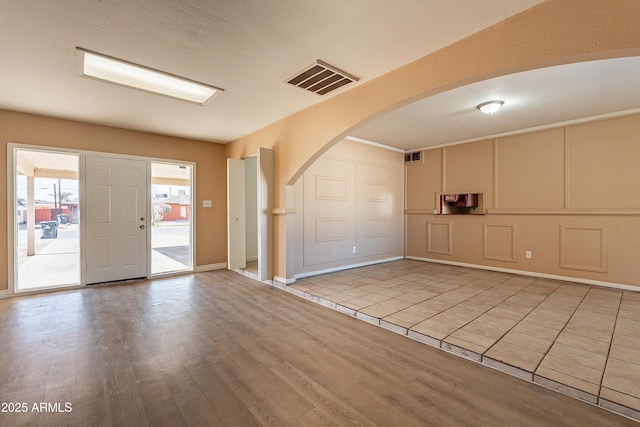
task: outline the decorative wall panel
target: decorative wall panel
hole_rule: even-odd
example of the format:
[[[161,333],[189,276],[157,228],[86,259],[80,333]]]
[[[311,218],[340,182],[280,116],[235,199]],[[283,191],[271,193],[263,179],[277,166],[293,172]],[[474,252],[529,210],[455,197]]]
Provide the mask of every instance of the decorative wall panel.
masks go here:
[[[426,211],[432,212],[437,207],[434,194],[442,191],[442,162],[443,148],[428,150],[423,152],[423,162],[409,163],[405,164],[405,206],[407,210]]]
[[[569,269],[602,272],[607,272],[607,260],[608,256],[607,243],[607,232],[606,228],[600,227],[578,227],[560,226],[561,240],[560,246],[561,260],[560,267]]]
[[[513,225],[496,225],[484,224],[483,241],[483,259],[512,262],[516,262],[516,227]]]
[[[452,222],[441,223],[427,222],[427,252],[441,254],[452,255]]]
[[[486,140],[460,145],[454,145],[443,148],[444,152],[444,180],[442,192],[459,192],[463,193],[468,192],[483,192],[488,199],[487,207],[492,207],[493,177],[493,162],[494,158],[493,147],[493,140]],[[473,182],[468,181],[469,176],[473,177]]]
[[[564,130],[560,128],[499,138],[496,145],[497,155],[496,173],[497,205],[498,209],[526,209],[535,210],[564,208],[565,190]]]
[[[387,218],[368,218],[370,217],[364,219],[364,238],[388,237],[390,234],[390,220]]]
[[[315,200],[347,200],[347,180],[342,178],[323,176],[317,176],[315,178],[316,182],[315,195]]]
[[[581,124],[567,127],[569,208],[574,209],[640,209],[640,193],[637,186],[640,181],[640,169],[637,164],[640,153],[640,114],[612,119]]]
[[[364,202],[385,202],[389,200],[389,183],[384,183],[367,181],[364,185]]]
[[[316,218],[316,242],[325,242],[345,240],[348,240],[347,231],[347,218]]]

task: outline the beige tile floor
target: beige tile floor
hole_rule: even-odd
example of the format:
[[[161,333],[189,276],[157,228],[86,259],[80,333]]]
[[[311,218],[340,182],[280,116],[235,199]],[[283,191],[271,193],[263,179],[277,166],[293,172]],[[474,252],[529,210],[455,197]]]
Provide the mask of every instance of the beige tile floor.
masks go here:
[[[289,291],[329,307],[425,343],[633,418],[640,421],[640,293],[562,281],[408,260],[401,260],[302,279],[287,287]]]

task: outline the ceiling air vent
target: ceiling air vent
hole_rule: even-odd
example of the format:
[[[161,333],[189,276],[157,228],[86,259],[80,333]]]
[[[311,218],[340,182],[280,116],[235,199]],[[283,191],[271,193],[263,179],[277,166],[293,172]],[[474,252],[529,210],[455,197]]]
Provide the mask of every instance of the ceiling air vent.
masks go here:
[[[341,87],[359,80],[359,79],[349,74],[319,60],[288,80],[287,83],[320,95],[324,95]]]

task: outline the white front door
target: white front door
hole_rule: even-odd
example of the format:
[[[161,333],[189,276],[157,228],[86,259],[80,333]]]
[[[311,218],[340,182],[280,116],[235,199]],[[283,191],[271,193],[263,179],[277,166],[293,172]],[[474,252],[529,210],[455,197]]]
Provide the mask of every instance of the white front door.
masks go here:
[[[86,283],[88,284],[147,277],[147,165],[146,161],[96,156],[86,156],[86,265]]]

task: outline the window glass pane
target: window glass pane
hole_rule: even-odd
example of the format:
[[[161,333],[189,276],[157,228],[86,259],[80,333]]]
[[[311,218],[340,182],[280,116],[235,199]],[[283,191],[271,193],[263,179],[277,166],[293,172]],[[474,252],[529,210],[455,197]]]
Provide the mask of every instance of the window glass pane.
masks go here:
[[[192,167],[188,165],[157,163],[152,163],[152,243],[151,274],[157,274],[192,269],[192,223],[191,219]]]

